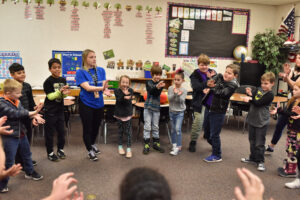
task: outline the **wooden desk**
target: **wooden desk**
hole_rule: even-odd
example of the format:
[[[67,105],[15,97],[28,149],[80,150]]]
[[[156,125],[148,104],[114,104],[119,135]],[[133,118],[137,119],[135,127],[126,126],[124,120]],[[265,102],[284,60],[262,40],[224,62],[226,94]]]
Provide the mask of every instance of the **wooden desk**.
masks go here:
[[[235,93],[231,96],[230,101],[235,101],[239,102],[237,101],[243,102],[243,97],[244,97],[248,96],[245,94]],[[275,96],[272,102],[273,103],[286,103],[288,101],[287,97]]]
[[[44,90],[42,89],[34,89],[32,90],[33,96],[44,95],[45,95]],[[75,97],[79,96],[80,90],[81,89],[71,89],[70,92],[69,96],[73,96]],[[0,94],[1,95],[3,95],[3,91],[1,89]]]

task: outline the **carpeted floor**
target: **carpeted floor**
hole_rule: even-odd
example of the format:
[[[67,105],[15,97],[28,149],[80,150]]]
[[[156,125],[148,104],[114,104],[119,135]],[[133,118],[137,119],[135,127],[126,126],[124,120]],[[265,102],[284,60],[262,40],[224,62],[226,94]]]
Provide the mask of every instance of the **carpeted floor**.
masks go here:
[[[211,153],[211,147],[200,137],[198,141],[196,153],[191,153],[186,150],[189,142],[189,127],[185,124],[183,128],[183,150],[181,154],[175,157],[169,155],[169,150],[163,154],[157,152],[151,151],[149,155],[143,155],[141,137],[139,141],[135,141],[137,130],[137,122],[134,123],[133,158],[129,160],[117,154],[117,129],[116,125],[112,124],[108,126],[108,143],[104,145],[102,136],[99,145],[101,152],[98,162],[93,162],[88,160],[87,155],[82,139],[82,127],[78,116],[73,116],[71,120],[72,132],[69,138],[69,144],[64,148],[68,158],[57,162],[50,162],[47,158],[42,135],[35,135],[34,144],[32,147],[33,159],[38,161],[38,165],[34,168],[45,177],[40,181],[24,180],[24,173],[20,173],[17,177],[12,178],[9,183],[9,192],[5,194],[0,194],[0,200],[27,200],[40,199],[50,193],[52,186],[52,182],[56,177],[65,172],[75,172],[75,176],[79,181],[79,190],[84,192],[85,197],[90,194],[96,195],[98,200],[117,200],[119,197],[119,184],[126,173],[131,169],[136,167],[145,166],[155,168],[165,175],[171,186],[173,198],[175,200],[230,200],[234,198],[233,188],[241,185],[235,171],[237,167],[246,167],[256,174],[260,176],[265,186],[265,199],[272,197],[276,200],[295,199],[299,199],[300,190],[291,190],[284,188],[284,183],[294,180],[289,178],[282,178],[277,175],[277,168],[282,165],[282,161],[285,155],[284,150],[286,135],[285,133],[277,147],[274,155],[266,157],[266,172],[258,172],[254,165],[241,163],[240,158],[249,155],[249,144],[246,131],[243,135],[241,128],[237,128],[237,120],[230,119],[229,124],[225,124],[221,134],[223,157],[223,162],[209,164],[202,160]],[[165,126],[163,124],[160,128],[162,144],[166,149],[170,148]],[[271,119],[271,124],[268,131],[267,138],[267,142],[269,142],[275,127],[275,121]]]

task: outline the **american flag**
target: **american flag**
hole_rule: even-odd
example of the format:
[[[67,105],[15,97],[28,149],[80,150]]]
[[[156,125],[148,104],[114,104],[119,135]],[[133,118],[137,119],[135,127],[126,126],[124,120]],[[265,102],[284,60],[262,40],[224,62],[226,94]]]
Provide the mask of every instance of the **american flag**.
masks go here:
[[[293,36],[295,31],[295,8],[293,8],[289,13],[280,26],[279,31],[278,29],[279,33],[284,33],[288,35],[288,37]]]

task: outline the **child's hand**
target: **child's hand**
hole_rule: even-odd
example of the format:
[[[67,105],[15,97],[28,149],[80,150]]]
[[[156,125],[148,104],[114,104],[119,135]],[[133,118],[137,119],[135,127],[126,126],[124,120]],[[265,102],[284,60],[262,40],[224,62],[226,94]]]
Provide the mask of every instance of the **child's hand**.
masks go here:
[[[32,121],[32,123],[34,126],[38,126],[38,124],[37,120],[33,118]]]
[[[289,63],[285,63],[283,66],[283,70],[285,74],[289,75],[291,71],[290,64]]]
[[[103,94],[109,97],[113,96],[112,95],[111,92],[112,91],[106,88],[103,92]]]
[[[244,195],[239,187],[235,187],[234,193],[237,200],[263,200],[264,186],[260,178],[248,170],[244,168],[240,169],[240,168],[237,169],[237,173],[242,183],[244,188],[245,193]]]
[[[164,81],[160,81],[156,86],[159,90],[160,89],[164,87],[165,87],[165,85]]]
[[[179,95],[179,96],[183,93],[179,88],[177,95]]]
[[[298,116],[291,116],[292,119],[296,119],[295,120],[300,118],[300,115],[296,115]]]
[[[245,88],[246,94],[250,96],[252,96],[252,89],[250,87],[246,87],[248,88]]]
[[[45,120],[41,117],[43,116],[39,114],[35,114],[34,116],[33,114],[33,117],[36,121],[38,124],[44,124],[45,122]]]
[[[210,92],[210,88],[205,88],[203,91],[204,94],[208,94]]]
[[[124,96],[124,99],[130,100],[132,97],[130,96]]]
[[[270,111],[268,112],[272,115],[275,115],[277,112],[278,108],[276,107],[272,107]]]
[[[38,103],[40,104],[36,106],[35,105],[34,110],[38,110],[36,109],[40,106],[43,107],[44,105],[44,103]]]
[[[38,113],[41,111],[44,105],[43,103],[39,103],[41,104],[37,105],[35,111]]]
[[[207,82],[207,86],[211,88],[215,87],[216,85],[215,86],[215,81],[211,79],[212,80],[208,80]]]
[[[7,116],[4,116],[0,118],[0,126],[2,126],[7,120]]]
[[[216,72],[213,70],[209,71],[207,71],[206,74],[208,78],[211,78],[216,75]]]
[[[300,107],[299,106],[295,106],[292,108],[292,112],[296,113],[296,114],[300,115]]]
[[[252,101],[252,97],[246,96],[244,97],[242,97],[243,102],[244,102],[248,103],[251,99]]]
[[[71,91],[70,89],[64,89],[62,92],[63,95],[69,95]]]
[[[20,173],[20,172],[22,168],[23,167],[19,164],[14,164],[13,166],[6,170],[5,169],[5,168],[0,169],[0,179],[1,179],[11,176],[15,176]]]
[[[175,95],[176,94],[179,92],[179,91],[175,86],[173,90]]]
[[[0,126],[0,134],[3,135],[9,135],[13,133],[13,129],[9,130],[10,128],[10,126]]]
[[[53,182],[52,192],[48,198],[45,198],[45,200],[47,199],[52,200],[67,200],[65,199],[71,200],[69,199],[78,200],[83,200],[83,193],[81,192],[79,196],[78,193],[74,192],[77,190],[77,185],[72,185],[74,186],[70,187],[71,184],[75,184],[78,182],[75,178],[71,177],[75,174],[71,172],[72,173],[65,173],[61,175],[56,179]],[[74,194],[73,198],[72,199],[73,192]]]

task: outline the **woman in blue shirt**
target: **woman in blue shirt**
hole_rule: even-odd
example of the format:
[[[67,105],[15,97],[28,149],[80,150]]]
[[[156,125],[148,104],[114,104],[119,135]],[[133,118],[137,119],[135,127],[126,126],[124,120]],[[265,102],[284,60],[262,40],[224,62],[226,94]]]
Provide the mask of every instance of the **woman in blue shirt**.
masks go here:
[[[81,89],[79,97],[79,113],[81,118],[83,129],[83,138],[86,148],[88,152],[89,159],[94,161],[98,160],[97,156],[100,152],[95,143],[96,139],[98,135],[99,129],[103,115],[103,106],[104,108],[103,94],[110,96],[110,93],[108,89],[108,80],[106,80],[106,75],[104,69],[96,66],[96,55],[94,51],[87,49],[82,52],[83,65],[81,69],[77,70],[76,75],[76,83]]]

